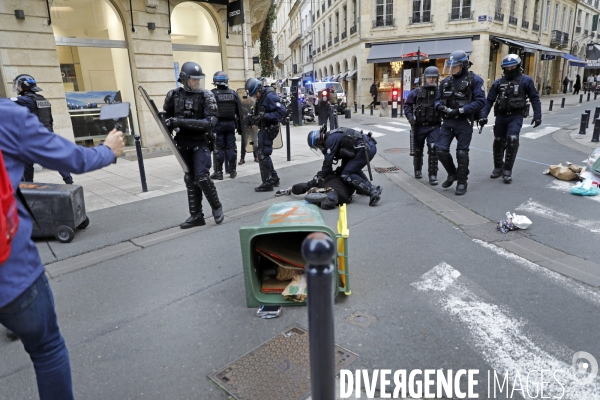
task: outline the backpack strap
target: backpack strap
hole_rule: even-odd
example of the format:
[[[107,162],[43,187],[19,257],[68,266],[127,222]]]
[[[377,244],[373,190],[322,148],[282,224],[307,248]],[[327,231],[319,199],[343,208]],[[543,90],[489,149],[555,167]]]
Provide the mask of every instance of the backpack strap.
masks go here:
[[[32,211],[28,205],[26,200],[19,187],[17,185],[16,195],[20,202],[22,203],[26,210],[31,216],[36,225],[40,228],[40,226]]]

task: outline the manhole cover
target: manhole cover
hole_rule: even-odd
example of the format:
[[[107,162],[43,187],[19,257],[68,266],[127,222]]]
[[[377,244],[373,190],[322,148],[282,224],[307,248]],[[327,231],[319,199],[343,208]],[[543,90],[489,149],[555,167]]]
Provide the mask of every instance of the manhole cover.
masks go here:
[[[310,394],[310,367],[308,331],[296,326],[292,326],[280,334],[242,356],[209,376],[214,381],[237,400],[257,400],[306,399]],[[357,355],[339,346],[335,346],[336,373],[345,368],[359,357]]]
[[[396,172],[400,170],[399,168],[394,166],[395,167],[386,167],[388,168],[382,167],[376,167],[374,168],[376,172],[381,173]]]
[[[390,153],[394,154],[401,153],[409,153],[409,149],[407,148],[390,148],[382,150],[385,153]]]
[[[376,317],[363,312],[356,311],[351,315],[347,318],[348,321],[356,325],[364,327],[367,327],[377,320],[377,318]]]

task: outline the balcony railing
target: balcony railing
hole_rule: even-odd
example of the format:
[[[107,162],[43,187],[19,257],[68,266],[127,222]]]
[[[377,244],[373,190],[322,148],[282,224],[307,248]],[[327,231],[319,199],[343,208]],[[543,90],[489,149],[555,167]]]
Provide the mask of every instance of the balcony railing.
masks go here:
[[[350,27],[350,35],[355,34],[357,31],[357,27],[355,24],[354,26]]]
[[[316,55],[316,50],[313,50],[312,52],[313,56]]]
[[[393,27],[395,26],[394,21],[395,23],[395,18],[391,18],[377,17],[373,22],[373,28],[388,27]]]
[[[504,20],[504,14],[499,12],[495,12],[494,16],[494,20],[496,21],[503,22]]]
[[[336,36],[334,39],[334,43],[338,43],[339,41],[339,36]]]
[[[522,21],[521,27],[524,29],[528,29],[529,27],[529,21]]]
[[[535,23],[534,22],[532,29],[533,32],[539,32],[540,29],[540,25]]]
[[[587,35],[589,34],[589,30],[588,29],[584,29],[584,35],[588,36]]]
[[[551,35],[550,46],[553,46],[559,48],[564,48],[568,46],[569,37],[569,33],[563,32],[556,30],[552,30]]]
[[[509,16],[509,25],[515,25],[516,27],[518,20],[518,18],[517,17]]]
[[[342,31],[341,38],[342,40],[346,39],[347,35],[347,33],[345,30],[343,33]]]
[[[316,50],[318,54],[319,53],[321,52],[321,48],[319,48]]]
[[[274,58],[274,62],[277,63],[281,61],[282,63],[283,61],[283,55],[279,54],[277,54]]]
[[[568,46],[569,38],[569,34],[565,32],[563,32],[562,37],[560,48],[564,48]]]
[[[425,14],[421,16],[417,16],[409,17],[409,25],[418,24],[431,23],[433,18],[433,14]]]
[[[474,12],[475,11],[468,12],[464,12],[460,13],[459,11],[455,11],[449,14],[448,13],[449,19],[449,21],[468,20],[473,20]]]
[[[327,47],[331,47],[332,46],[332,42],[330,39],[327,44]]]
[[[575,33],[581,33],[581,27],[576,27],[575,29]]]
[[[324,43],[321,48],[324,52],[326,48],[326,46]]]

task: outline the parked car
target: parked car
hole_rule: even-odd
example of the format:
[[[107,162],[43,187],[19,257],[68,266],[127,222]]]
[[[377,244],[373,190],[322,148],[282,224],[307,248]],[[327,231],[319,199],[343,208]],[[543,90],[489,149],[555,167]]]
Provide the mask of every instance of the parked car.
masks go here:
[[[305,84],[306,94],[307,99],[308,97],[308,102],[313,104],[314,106],[318,106],[319,98],[318,93],[325,89],[330,89],[334,88],[338,99],[338,106],[337,108],[338,114],[344,114],[347,106],[347,102],[346,95],[341,83],[337,82],[316,82]]]

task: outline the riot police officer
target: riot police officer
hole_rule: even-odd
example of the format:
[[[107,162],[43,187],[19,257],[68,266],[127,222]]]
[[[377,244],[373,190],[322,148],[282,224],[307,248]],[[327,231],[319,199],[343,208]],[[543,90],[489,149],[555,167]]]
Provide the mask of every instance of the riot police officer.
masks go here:
[[[432,185],[437,185],[438,160],[434,144],[438,138],[441,121],[441,114],[437,109],[435,103],[440,98],[438,89],[439,71],[435,66],[430,66],[425,69],[421,86],[411,91],[408,96],[404,105],[404,110],[413,131],[414,139],[414,152],[413,161],[415,178],[422,179],[423,154],[425,142],[427,140],[428,158],[428,167],[429,183]]]
[[[377,151],[376,142],[371,136],[350,128],[338,128],[329,132],[324,125],[320,130],[314,130],[309,133],[307,138],[308,144],[313,150],[320,150],[324,155],[323,167],[317,174],[317,179],[326,180],[332,174],[339,175],[347,184],[355,189],[358,194],[370,196],[369,205],[374,207],[381,198],[382,188],[371,183],[362,170],[375,155]],[[332,166],[340,160],[342,161],[341,165],[334,171]]]
[[[237,153],[235,131],[241,119],[239,115],[239,99],[236,91],[228,88],[228,76],[222,71],[217,71],[213,77],[213,84],[217,87],[212,90],[216,99],[218,107],[218,123],[214,130],[216,134],[216,145],[214,167],[214,172],[211,176],[211,179],[223,180],[223,163],[227,160],[227,171],[233,180],[237,175],[236,169]]]
[[[37,93],[43,90],[37,86],[37,82],[31,75],[21,74],[16,77],[13,81],[13,91],[18,92],[18,97],[12,97],[10,98],[18,104],[27,107],[31,113],[37,116],[40,121],[48,130],[53,132],[53,120],[50,102],[43,96]],[[34,170],[33,163],[29,164],[25,164],[24,172],[22,180],[26,182],[33,182],[34,174]],[[58,171],[66,184],[73,184],[73,178],[69,172]]]
[[[502,176],[504,183],[512,183],[512,170],[519,146],[519,135],[523,122],[523,118],[528,116],[529,106],[526,99],[529,99],[533,108],[533,119],[531,123],[536,127],[541,124],[541,104],[538,92],[532,79],[522,73],[521,60],[517,54],[509,54],[502,59],[500,66],[504,72],[503,76],[493,83],[488,94],[479,124],[482,128],[488,121],[487,117],[493,105],[495,118],[494,129],[493,156],[494,168],[490,177],[494,179]]]
[[[190,172],[185,174],[184,179],[187,190],[190,217],[179,226],[183,229],[205,225],[204,216],[202,212],[202,195],[203,193],[212,209],[212,214],[216,223],[219,224],[225,219],[214,182],[210,179],[209,172],[211,165],[211,149],[214,145],[212,131],[218,121],[217,117],[218,111],[216,100],[212,92],[204,89],[204,75],[200,66],[194,62],[187,62],[182,65],[178,80],[182,86],[168,92],[163,105],[167,125],[176,132],[175,141],[178,149],[189,168]]]
[[[469,71],[471,64],[465,51],[458,50],[451,53],[445,63],[444,72],[452,74],[443,80],[440,86],[440,99],[437,103],[436,109],[444,114],[439,136],[435,144],[437,155],[448,174],[448,178],[442,184],[442,188],[448,188],[457,180],[455,195],[464,195],[467,190],[467,186],[469,159],[469,148],[472,136],[474,121],[479,119],[479,115],[485,104],[485,97],[482,78]],[[456,167],[449,151],[451,142],[455,137],[457,141],[457,166]]]
[[[258,145],[257,150],[262,183],[254,190],[260,192],[273,191],[273,187],[279,186],[280,180],[271,160],[271,156],[273,149],[273,141],[279,133],[279,126],[280,122],[286,115],[286,108],[282,105],[278,96],[275,92],[272,87],[264,87],[262,80],[254,78],[249,78],[245,84],[245,88],[249,96],[256,97],[257,100],[254,108],[254,114],[250,119],[250,123],[260,127],[258,134]]]

